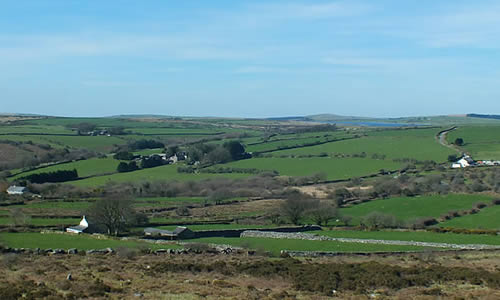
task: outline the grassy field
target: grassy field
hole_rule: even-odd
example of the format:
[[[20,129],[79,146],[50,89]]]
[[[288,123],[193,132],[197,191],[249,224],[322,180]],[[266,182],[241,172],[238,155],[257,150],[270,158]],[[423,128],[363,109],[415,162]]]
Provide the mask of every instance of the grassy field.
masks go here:
[[[206,174],[202,173],[198,174],[178,173],[177,170],[178,164],[168,165],[152,168],[138,170],[133,172],[112,174],[112,175],[101,176],[80,180],[68,182],[69,183],[78,186],[102,186],[109,182],[131,182],[144,181],[167,180],[171,180],[186,181],[193,180],[193,181],[211,178],[223,177],[232,178],[237,178],[248,177],[248,174]]]
[[[335,153],[348,154],[358,154],[364,151],[369,158],[374,154],[386,155],[386,160],[400,158],[411,158],[419,160],[433,160],[437,162],[445,162],[449,154],[457,154],[452,150],[443,146],[438,143],[435,138],[438,129],[414,129],[412,130],[389,130],[368,132],[368,136],[350,140],[328,143],[320,145],[280,151],[273,152],[272,156],[293,155],[304,155],[313,154],[317,155],[323,153],[331,154]]]
[[[188,240],[197,243],[208,243],[229,245],[254,249],[258,249],[271,252],[275,256],[279,255],[281,250],[314,251],[352,252],[366,252],[389,251],[415,251],[429,249],[424,247],[408,246],[385,245],[354,243],[348,243],[332,241],[311,241],[303,240],[283,239],[261,238],[202,238],[198,239]]]
[[[462,148],[469,152],[473,158],[477,160],[481,159],[486,160],[500,160],[500,126],[460,126],[459,128],[447,134],[447,142],[452,143],[458,138],[462,138],[465,144]]]
[[[250,140],[258,144],[250,145],[247,144],[246,150],[249,152],[263,152],[272,150],[276,150],[282,148],[298,146],[315,143],[326,142],[332,140],[349,137],[350,135],[342,131],[337,132],[317,132],[298,134],[277,135],[270,138],[268,141],[264,142],[257,140]],[[247,141],[243,142],[251,143]]]
[[[32,174],[40,173],[45,172],[50,172],[62,170],[71,170],[76,169],[79,177],[85,177],[103,174],[111,173],[115,173],[118,165],[121,162],[110,157],[105,158],[96,158],[60,164],[22,173],[10,178],[12,180]]]
[[[359,224],[360,219],[371,212],[376,211],[394,215],[400,220],[405,221],[409,221],[416,218],[425,217],[437,217],[452,210],[458,210],[471,209],[476,202],[483,202],[487,203],[491,201],[492,197],[484,195],[472,195],[450,194],[443,196],[439,195],[408,197],[397,197],[370,201],[347,208],[342,208],[341,211],[343,214],[352,216],[354,224]]]
[[[487,207],[480,210],[480,212],[476,214],[463,216],[449,220],[445,222],[440,223],[439,226],[444,227],[464,228],[471,229],[496,229],[500,230],[500,204],[495,206]]]
[[[0,126],[0,134],[24,134],[28,133],[43,134],[76,134],[73,131],[62,126],[32,126],[27,125],[23,126]]]
[[[388,160],[377,160],[366,158],[331,158],[327,157],[323,158],[316,157],[314,158],[255,158],[233,162],[221,165],[225,167],[242,168],[254,168],[262,170],[274,170],[278,171],[280,175],[295,176],[307,176],[323,172],[327,175],[327,180],[346,179],[353,177],[358,177],[373,174],[378,172],[382,169],[389,170],[395,170],[401,167],[401,164]]]
[[[75,225],[79,223],[80,219],[72,218],[32,218],[28,221],[28,225],[43,226],[51,226],[62,225],[75,224]],[[13,224],[13,220],[10,218],[0,217],[0,225],[9,225]]]
[[[65,249],[76,248],[80,250],[98,249],[111,248],[115,249],[119,247],[138,248],[146,248],[157,249],[162,248],[166,249],[168,248],[173,249],[182,248],[181,246],[174,244],[161,244],[163,245],[134,241],[126,241],[111,239],[99,239],[86,235],[58,234],[24,233],[0,233],[0,242],[10,247],[21,248],[60,249]]]
[[[335,238],[346,238],[367,239],[390,240],[413,241],[457,244],[477,244],[500,245],[500,236],[463,234],[447,233],[438,233],[422,231],[360,231],[348,230],[344,231],[336,230],[329,231],[325,230],[326,231],[316,231],[315,234],[327,236]]]

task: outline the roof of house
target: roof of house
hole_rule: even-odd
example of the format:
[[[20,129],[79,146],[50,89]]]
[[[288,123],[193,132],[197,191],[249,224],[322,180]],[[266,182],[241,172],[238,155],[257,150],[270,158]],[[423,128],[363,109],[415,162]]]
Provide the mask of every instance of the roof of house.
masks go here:
[[[88,228],[88,226],[78,225],[76,226],[68,227],[68,229],[71,229],[77,231],[83,231]]]
[[[7,190],[7,192],[22,192],[26,191],[26,187],[18,186],[13,185],[15,186],[10,186]]]

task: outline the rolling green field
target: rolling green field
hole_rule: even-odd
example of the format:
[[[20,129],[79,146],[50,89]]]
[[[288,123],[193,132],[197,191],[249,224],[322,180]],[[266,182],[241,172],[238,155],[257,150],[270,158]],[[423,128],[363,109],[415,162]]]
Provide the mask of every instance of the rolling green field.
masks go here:
[[[462,138],[464,141],[462,148],[469,152],[472,157],[477,160],[500,160],[500,125],[496,126],[461,126],[455,130],[448,133],[447,136],[447,142],[452,143],[458,138]]]
[[[446,221],[439,224],[439,226],[444,227],[464,228],[471,229],[495,229],[500,230],[500,204],[495,206],[487,207],[480,210],[480,212],[476,214],[463,216]]]
[[[293,176],[308,176],[323,172],[327,175],[327,180],[347,179],[353,177],[358,177],[373,174],[378,172],[382,169],[389,170],[395,170],[401,167],[401,164],[388,160],[377,160],[366,158],[332,158],[326,157],[324,158],[317,157],[313,158],[255,158],[228,163],[220,166],[236,168],[255,168],[261,170],[278,171],[280,175]]]
[[[480,202],[490,203],[492,197],[484,195],[472,195],[450,194],[443,196],[439,195],[408,197],[397,197],[370,201],[349,207],[340,209],[342,213],[353,217],[353,222],[359,224],[360,219],[371,212],[375,211],[393,215],[401,221],[409,221],[416,218],[425,217],[437,217],[452,210],[458,210],[471,209],[475,203]]]
[[[99,176],[86,179],[67,182],[76,186],[102,186],[109,182],[130,182],[145,181],[168,180],[188,181],[191,180],[195,181],[205,179],[222,177],[231,178],[237,178],[248,177],[248,174],[209,174],[201,173],[197,174],[179,173],[177,171],[178,164],[166,165],[158,167],[138,170],[133,172],[112,174],[112,175]]]
[[[261,238],[202,238],[198,239],[188,240],[195,243],[205,243],[229,245],[263,250],[271,252],[273,255],[278,256],[281,250],[314,251],[350,252],[367,252],[390,251],[415,251],[429,249],[425,247],[388,245],[384,245],[357,243],[350,243],[331,241],[311,241],[303,240],[283,239]]]
[[[100,249],[104,249],[109,247],[115,249],[119,247],[137,248],[164,249],[175,249],[182,248],[181,246],[174,244],[157,244],[134,241],[126,241],[111,239],[97,239],[87,235],[57,234],[25,233],[0,233],[0,243],[10,247],[21,248],[25,248],[56,249],[66,249],[75,248],[81,250]]]
[[[75,225],[79,223],[80,219],[72,218],[31,218],[28,223],[28,224],[38,226],[52,226],[66,224],[75,224]],[[0,217],[0,225],[9,225],[13,224],[13,220],[10,218]]]
[[[500,236],[463,234],[447,233],[438,233],[422,231],[374,231],[336,230],[329,231],[325,230],[326,231],[319,231],[311,232],[318,235],[322,235],[337,238],[375,239],[380,240],[390,240],[411,241],[428,242],[458,244],[477,244],[500,245]]]
[[[43,134],[76,134],[73,131],[62,126],[30,126],[27,125],[23,126],[0,126],[0,134],[24,134],[28,133]]]
[[[445,162],[449,154],[457,154],[452,150],[443,146],[438,143],[435,138],[438,129],[414,129],[412,130],[389,130],[368,132],[368,136],[350,140],[335,142],[314,146],[273,152],[272,156],[293,155],[305,155],[312,154],[317,155],[322,153],[333,154],[331,153],[352,154],[358,154],[364,151],[369,158],[374,154],[379,154],[386,155],[386,160],[401,158],[411,158],[419,160],[433,160],[437,162]]]
[[[118,165],[121,162],[110,157],[105,158],[95,158],[60,164],[22,173],[17,175],[10,178],[10,180],[15,180],[15,179],[33,174],[45,172],[52,172],[62,170],[71,170],[76,169],[79,177],[85,177],[97,175],[102,174],[115,173]]]

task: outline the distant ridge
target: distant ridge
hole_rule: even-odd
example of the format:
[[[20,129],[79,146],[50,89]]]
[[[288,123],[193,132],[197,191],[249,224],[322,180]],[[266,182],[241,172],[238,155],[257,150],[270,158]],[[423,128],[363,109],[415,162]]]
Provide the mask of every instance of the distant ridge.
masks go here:
[[[468,114],[465,116],[469,117],[476,118],[493,119],[500,120],[500,115],[492,115],[476,114]]]

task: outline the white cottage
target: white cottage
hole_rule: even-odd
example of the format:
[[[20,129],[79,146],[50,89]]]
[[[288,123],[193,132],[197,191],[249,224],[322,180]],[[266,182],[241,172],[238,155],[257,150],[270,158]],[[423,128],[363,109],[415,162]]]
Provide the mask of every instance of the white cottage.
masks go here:
[[[462,158],[455,163],[452,164],[452,168],[464,168],[469,167],[473,165],[475,165],[475,161],[469,156],[468,155],[464,155]]]
[[[14,186],[10,186],[7,190],[7,193],[10,195],[23,195],[26,191],[27,193],[27,189],[28,188],[24,187],[13,185]]]
[[[89,227],[89,224],[84,215],[82,219],[79,224],[79,225],[71,227],[66,228],[66,232],[75,233],[79,234],[87,231]]]

